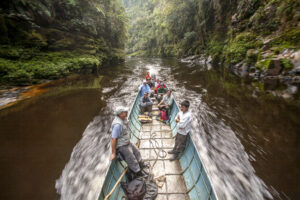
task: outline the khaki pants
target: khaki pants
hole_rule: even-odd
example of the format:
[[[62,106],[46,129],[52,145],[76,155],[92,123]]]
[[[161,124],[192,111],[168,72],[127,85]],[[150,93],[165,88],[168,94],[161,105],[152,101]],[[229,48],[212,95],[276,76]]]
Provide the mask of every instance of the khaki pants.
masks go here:
[[[117,149],[118,152],[120,152],[128,166],[132,171],[136,173],[140,171],[141,169],[139,165],[139,162],[143,161],[140,153],[138,149],[131,141],[129,145],[122,146]]]

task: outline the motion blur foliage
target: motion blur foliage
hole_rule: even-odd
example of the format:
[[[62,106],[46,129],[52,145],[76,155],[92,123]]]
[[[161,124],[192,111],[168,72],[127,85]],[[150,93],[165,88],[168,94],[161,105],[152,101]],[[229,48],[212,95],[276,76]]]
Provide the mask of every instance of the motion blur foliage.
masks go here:
[[[32,84],[38,82],[43,79],[54,79],[66,76],[72,73],[89,73],[94,71],[105,62],[118,62],[124,60],[124,45],[126,38],[126,26],[127,20],[122,3],[117,0],[36,0],[29,1],[23,0],[4,0],[0,2],[0,84],[23,85]]]

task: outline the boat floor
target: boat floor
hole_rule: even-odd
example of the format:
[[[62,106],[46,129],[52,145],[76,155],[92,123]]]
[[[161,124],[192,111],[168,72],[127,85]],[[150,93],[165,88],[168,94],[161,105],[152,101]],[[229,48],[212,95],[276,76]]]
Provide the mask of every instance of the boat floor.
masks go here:
[[[155,143],[166,152],[172,149],[175,143],[172,133],[170,125],[167,125],[156,119],[159,114],[157,103],[153,105],[152,117],[153,121],[152,123],[148,123],[142,124],[140,135],[140,146],[139,146],[142,158],[152,166],[155,162],[152,172],[154,174],[154,178],[161,176],[165,176],[165,180],[162,186],[158,188],[158,195],[156,200],[188,200],[187,190],[185,182],[183,177],[181,174],[182,170],[179,161],[180,160],[170,161],[171,154],[167,154],[166,157],[161,158],[157,158],[158,149],[153,147],[151,144],[150,137],[155,131]]]

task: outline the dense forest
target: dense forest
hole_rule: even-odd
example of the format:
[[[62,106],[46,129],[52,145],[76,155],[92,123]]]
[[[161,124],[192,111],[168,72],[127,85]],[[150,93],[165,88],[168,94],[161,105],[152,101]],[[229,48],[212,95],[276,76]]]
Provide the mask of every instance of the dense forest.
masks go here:
[[[21,0],[3,0],[0,4],[0,85],[25,85],[37,83],[45,79],[57,79],[75,73],[88,73],[96,71],[103,63],[122,61],[125,57],[124,49],[126,44],[126,53],[130,56],[165,57],[184,57],[194,55],[204,55],[215,63],[221,63],[235,71],[251,71],[253,77],[268,74],[276,76],[289,72],[293,75],[300,75],[300,69],[295,69],[294,66],[299,66],[299,49],[300,33],[299,24],[300,14],[299,10],[300,4],[298,0],[232,0],[228,1],[214,0],[122,0],[55,0],[35,0],[31,1]],[[300,82],[299,78],[288,77],[296,83]]]
[[[130,18],[129,37],[129,41],[127,45],[127,53],[132,56],[150,56],[165,57],[174,56],[181,57],[200,54],[204,54],[211,57],[215,63],[225,63],[225,67],[240,63],[236,68],[241,68],[244,63],[253,70],[266,70],[280,64],[280,72],[292,69],[295,56],[299,57],[299,53],[294,53],[299,50],[300,32],[299,26],[300,12],[300,3],[296,0],[232,0],[228,1],[216,0],[146,0],[142,1],[138,0],[124,0],[124,4],[127,9],[127,13]],[[276,75],[276,70],[273,70],[273,75]]]
[[[126,22],[127,20],[122,2],[115,0],[33,0],[29,1],[25,0],[4,0],[0,2],[0,84],[24,85],[33,84],[45,79],[57,79],[75,73],[89,73],[94,71],[105,62],[115,61],[116,62],[124,59],[124,45],[126,37]]]

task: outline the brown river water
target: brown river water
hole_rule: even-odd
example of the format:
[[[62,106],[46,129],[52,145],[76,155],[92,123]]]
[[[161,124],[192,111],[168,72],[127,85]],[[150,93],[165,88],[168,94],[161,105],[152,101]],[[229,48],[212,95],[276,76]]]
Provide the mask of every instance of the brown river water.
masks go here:
[[[159,78],[164,78],[169,87],[175,90],[174,95],[177,102],[187,98],[192,103],[191,108],[194,118],[192,136],[200,152],[200,156],[207,169],[219,199],[300,199],[300,136],[300,107],[299,102],[286,102],[280,99],[268,98],[254,98],[247,89],[247,84],[215,68],[187,63],[183,63],[176,59],[147,59],[138,58],[126,60],[123,64],[104,67],[99,71],[99,75],[81,76],[74,79],[67,79],[51,85],[41,94],[21,101],[0,111],[0,171],[1,177],[0,186],[0,199],[97,199],[104,179],[104,174],[109,164],[110,145],[109,128],[113,117],[112,113],[114,108],[119,105],[130,106],[135,97],[137,90],[146,72],[150,70],[156,73]]]

